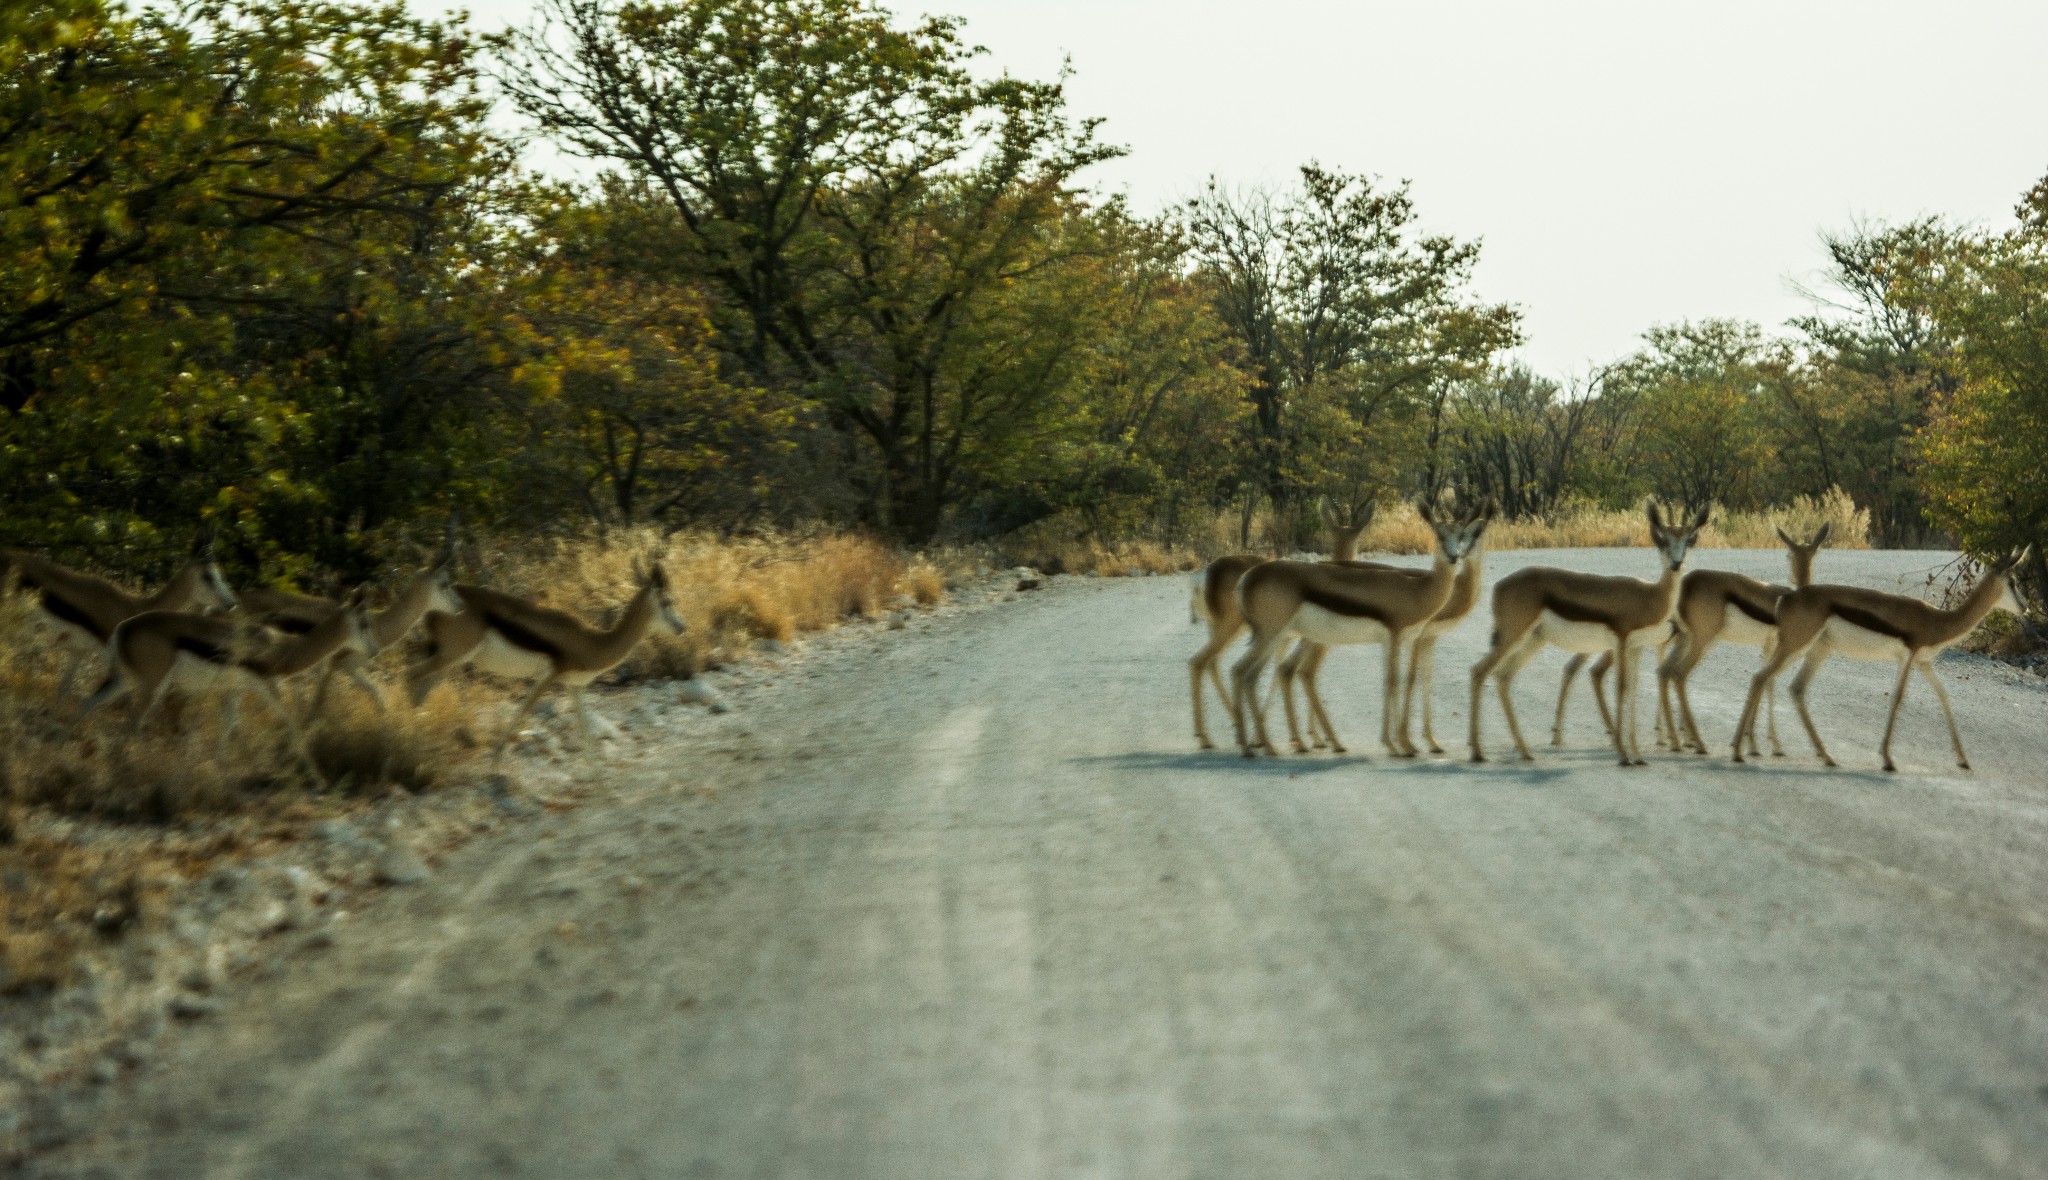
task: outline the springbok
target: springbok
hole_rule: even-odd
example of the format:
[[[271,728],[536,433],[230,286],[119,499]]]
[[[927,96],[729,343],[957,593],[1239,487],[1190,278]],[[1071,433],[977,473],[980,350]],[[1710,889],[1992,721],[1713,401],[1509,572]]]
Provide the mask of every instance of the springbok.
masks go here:
[[[673,610],[665,571],[657,564],[635,571],[639,588],[610,630],[597,630],[567,612],[541,607],[511,595],[460,583],[453,588],[463,605],[459,613],[428,611],[425,621],[429,642],[427,655],[409,674],[410,697],[415,707],[423,703],[435,684],[452,669],[469,663],[496,676],[535,681],[493,751],[493,763],[499,761],[523,720],[547,689],[559,682],[568,688],[584,739],[595,740],[583,702],[583,687],[624,660],[658,622],[670,635],[682,635],[686,626]]]
[[[1471,670],[1470,737],[1472,761],[1484,762],[1480,712],[1482,691],[1488,675],[1493,675],[1508,725],[1523,761],[1534,760],[1519,728],[1512,701],[1512,681],[1523,665],[1547,644],[1578,653],[1616,652],[1618,670],[1613,737],[1621,765],[1644,765],[1635,724],[1635,651],[1656,646],[1665,636],[1677,604],[1680,570],[1708,517],[1704,508],[1693,515],[1690,524],[1667,526],[1658,502],[1650,500],[1647,510],[1652,539],[1666,568],[1655,583],[1631,577],[1594,575],[1548,567],[1526,567],[1497,582],[1493,595],[1494,631],[1491,649]]]
[[[1454,630],[1470,613],[1478,601],[1483,574],[1484,543],[1476,543],[1458,569],[1449,598],[1420,633],[1408,665],[1408,683],[1404,690],[1404,701],[1420,694],[1423,737],[1431,754],[1445,753],[1433,734],[1432,690],[1433,686],[1433,654],[1437,641]],[[1302,641],[1281,663],[1277,672],[1282,691],[1291,693],[1293,680],[1298,673],[1306,682],[1317,678],[1328,648]],[[1331,744],[1334,752],[1345,752],[1329,735],[1322,733],[1316,715],[1311,711],[1306,719],[1310,739],[1317,746]],[[1408,569],[1375,562],[1350,562],[1361,567],[1399,570],[1414,576],[1425,576],[1428,571]],[[1497,512],[1491,501],[1482,510],[1482,516],[1489,521]],[[1305,750],[1298,736],[1292,739],[1297,751]]]
[[[1241,752],[1251,758],[1258,748],[1275,754],[1256,692],[1258,677],[1289,634],[1325,646],[1381,642],[1388,647],[1383,692],[1382,743],[1395,756],[1413,756],[1415,749],[1408,736],[1408,716],[1399,673],[1401,655],[1449,598],[1459,563],[1476,544],[1487,523],[1478,513],[1452,521],[1436,520],[1425,503],[1418,506],[1437,537],[1438,551],[1428,573],[1325,563],[1275,561],[1256,566],[1244,575],[1238,587],[1239,609],[1252,631],[1248,649],[1233,667],[1232,715]],[[1312,680],[1304,683],[1306,702],[1337,749],[1334,729]],[[1255,716],[1257,741],[1250,740],[1244,715],[1249,705]],[[1292,698],[1286,698],[1292,731]]]
[[[131,594],[109,581],[22,551],[0,551],[0,592],[4,592],[10,573],[21,589],[35,595],[40,617],[52,629],[59,644],[82,640],[95,648],[104,648],[117,625],[147,611],[231,610],[238,599],[225,581],[209,552],[199,551],[155,594],[144,596]],[[59,698],[69,698],[79,663],[74,659],[68,664],[59,687]]]
[[[1910,674],[1917,668],[1935,692],[1947,722],[1958,767],[1970,769],[1947,693],[1932,669],[1934,657],[1967,635],[1994,609],[2022,612],[2010,589],[2010,571],[2026,558],[2031,546],[1991,564],[1963,601],[1953,608],[1942,609],[1910,596],[1841,585],[1809,585],[1793,591],[1779,602],[1776,619],[1776,645],[1751,683],[1734,748],[1734,762],[1743,762],[1741,736],[1752,724],[1764,689],[1794,660],[1804,660],[1790,687],[1795,706],[1819,757],[1827,767],[1837,766],[1823,744],[1807,708],[1806,693],[1812,678],[1833,653],[1857,659],[1897,661],[1899,672],[1880,749],[1884,771],[1896,772],[1889,748]]]
[[[1726,571],[1692,570],[1683,578],[1668,651],[1658,664],[1658,743],[1676,752],[1683,748],[1677,723],[1681,718],[1692,747],[1700,754],[1708,753],[1689,706],[1689,677],[1717,640],[1762,648],[1767,659],[1776,641],[1776,605],[1787,593],[1811,583],[1814,559],[1831,534],[1831,525],[1824,522],[1809,541],[1799,542],[1779,527],[1776,531],[1786,550],[1793,584],[1789,587]],[[1612,725],[1604,694],[1604,676],[1613,661],[1612,652],[1600,654],[1590,672],[1592,688],[1605,725]],[[1567,665],[1551,744],[1561,745],[1565,701],[1575,673],[1588,657],[1580,653]],[[1773,756],[1784,756],[1775,724],[1775,684],[1768,686],[1765,716]],[[1753,727],[1748,735],[1751,755],[1760,753]],[[1678,699],[1678,714],[1675,719],[1670,698]]]
[[[1209,641],[1189,662],[1195,733],[1201,750],[1215,748],[1205,726],[1202,696],[1205,671],[1226,707],[1232,703],[1218,667],[1222,653],[1247,625],[1238,607],[1237,588],[1245,572],[1269,559],[1249,554],[1233,554],[1213,560],[1198,577],[1192,594],[1191,615],[1208,625]],[[1359,539],[1370,524],[1376,504],[1353,505],[1343,522],[1330,525],[1332,548],[1330,562],[1345,563],[1354,562]]]
[[[192,696],[217,689],[226,692],[227,721],[221,740],[223,756],[238,724],[241,697],[253,691],[283,720],[301,757],[316,779],[321,777],[300,726],[284,707],[276,682],[319,665],[341,650],[355,650],[368,658],[378,650],[367,621],[360,587],[327,619],[301,635],[268,639],[247,620],[161,611],[144,612],[117,625],[108,643],[109,671],[105,682],[83,705],[73,724],[80,724],[101,706],[134,695],[142,702],[134,711],[132,729],[139,732],[170,689]]]
[[[452,546],[445,546],[433,564],[413,575],[402,585],[388,607],[369,616],[371,630],[380,651],[397,647],[431,609],[453,614],[463,610],[463,601],[453,589]],[[264,625],[287,634],[299,634],[310,630],[340,610],[340,604],[327,599],[269,589],[252,589],[242,593],[242,607]],[[351,648],[337,651],[322,671],[308,715],[321,713],[333,675],[338,671],[348,676],[372,699],[380,715],[386,710],[382,691],[368,675],[369,661]]]

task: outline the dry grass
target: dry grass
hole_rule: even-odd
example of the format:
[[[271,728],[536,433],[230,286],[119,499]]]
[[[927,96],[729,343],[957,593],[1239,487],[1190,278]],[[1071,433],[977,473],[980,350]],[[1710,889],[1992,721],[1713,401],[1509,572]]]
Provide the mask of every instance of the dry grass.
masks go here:
[[[920,557],[913,561],[904,576],[906,587],[916,603],[922,606],[932,606],[942,601],[946,592],[947,582],[946,576],[926,558]]]
[[[240,724],[230,738],[220,699],[168,700],[140,733],[131,730],[132,697],[74,725],[80,694],[90,690],[104,671],[104,656],[79,645],[52,651],[42,630],[28,619],[29,604],[19,595],[0,608],[0,750],[11,805],[123,824],[170,824],[195,817],[239,814],[255,801],[291,791],[309,790],[378,795],[394,784],[414,791],[428,789],[460,758],[448,734],[452,720],[435,712],[416,714],[395,704],[383,718],[355,687],[337,676],[326,720],[313,728],[309,745],[322,775],[311,776],[284,728],[255,697],[243,701]],[[311,675],[286,686],[287,707],[303,717]],[[69,700],[60,697],[63,668],[70,659],[81,662]]]
[[[1698,543],[1703,548],[1777,548],[1781,544],[1775,532],[1779,526],[1804,541],[1824,522],[1831,524],[1830,548],[1869,549],[1869,515],[1837,488],[1820,499],[1799,496],[1789,506],[1761,513],[1728,513],[1715,509]],[[1647,547],[1650,543],[1647,519],[1641,510],[1616,511],[1577,505],[1545,519],[1494,522],[1485,536],[1488,549]],[[1429,553],[1434,544],[1433,534],[1413,507],[1405,504],[1381,510],[1361,547],[1373,551],[1412,554]]]
[[[1191,547],[1170,547],[1147,540],[1130,540],[1111,543],[1059,535],[1052,527],[1025,531],[1006,542],[1002,550],[1010,563],[1025,565],[1054,575],[1063,573],[1113,577],[1171,573],[1199,568],[1205,560],[1201,551]]]
[[[825,534],[725,540],[708,534],[681,533],[666,537],[647,529],[635,533],[512,542],[491,547],[486,557],[486,582],[605,624],[634,592],[633,562],[658,557],[668,573],[675,603],[689,630],[679,638],[657,636],[621,668],[622,680],[688,676],[733,660],[761,640],[787,642],[801,634],[825,630],[850,619],[872,617],[899,605],[935,605],[945,597],[947,578],[932,560],[909,560],[893,546],[861,535]]]
[[[172,881],[194,869],[194,853],[159,851],[137,855],[133,849],[89,849],[61,839],[23,838],[0,848],[0,875],[8,879],[8,887],[0,890],[0,994],[14,995],[61,986],[75,977],[79,953],[96,941],[116,939],[144,921],[158,909]]]

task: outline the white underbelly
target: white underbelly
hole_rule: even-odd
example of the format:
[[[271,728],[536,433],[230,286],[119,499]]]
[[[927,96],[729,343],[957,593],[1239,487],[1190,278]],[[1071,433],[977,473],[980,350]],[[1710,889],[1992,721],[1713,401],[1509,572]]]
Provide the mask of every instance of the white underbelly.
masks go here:
[[[1577,654],[1594,654],[1610,652],[1615,649],[1615,632],[1604,624],[1568,620],[1546,609],[1539,617],[1535,630],[1546,643]],[[1660,622],[1652,627],[1630,632],[1626,638],[1631,649],[1652,648],[1666,635],[1668,623]]]
[[[494,630],[487,630],[484,638],[470,659],[473,667],[490,674],[512,679],[532,679],[548,675],[553,671],[553,663],[548,657],[518,646],[506,640]]]
[[[1331,646],[1387,643],[1389,634],[1387,628],[1377,620],[1343,615],[1312,604],[1303,604],[1288,627],[1294,632],[1315,643]]]
[[[1895,662],[1903,657],[1905,649],[1899,641],[1891,637],[1857,626],[1838,617],[1830,617],[1824,628],[1823,635],[1834,653],[1854,659]]]
[[[1576,653],[1589,654],[1610,651],[1615,647],[1615,638],[1612,630],[1600,624],[1567,620],[1549,611],[1544,611],[1539,617],[1535,630],[1545,643]]]
[[[1717,641],[1754,646],[1762,646],[1775,635],[1775,626],[1759,622],[1733,604],[1724,604],[1724,616],[1721,630],[1716,637]]]

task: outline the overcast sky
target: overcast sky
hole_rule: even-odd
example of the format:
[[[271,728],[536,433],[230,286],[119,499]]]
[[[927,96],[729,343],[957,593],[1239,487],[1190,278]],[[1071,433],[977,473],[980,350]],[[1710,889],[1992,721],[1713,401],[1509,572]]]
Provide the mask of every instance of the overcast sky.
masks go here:
[[[1044,78],[1072,59],[1071,109],[1107,118],[1106,137],[1132,151],[1096,176],[1148,211],[1193,194],[1211,173],[1230,183],[1284,183],[1303,160],[1409,180],[1428,229],[1484,239],[1478,293],[1522,307],[1530,340],[1521,353],[1541,370],[1562,376],[1627,352],[1649,324],[1718,315],[1777,325],[1809,306],[1792,288],[1820,265],[1818,234],[1862,219],[1899,220],[1931,212],[1988,225],[2008,224],[2016,199],[2048,166],[2048,3],[1761,0],[1602,3],[1517,0],[1412,0],[1402,4],[1312,0],[897,0],[898,11],[958,13],[994,68]],[[532,0],[471,0],[466,6],[483,28],[527,20]]]

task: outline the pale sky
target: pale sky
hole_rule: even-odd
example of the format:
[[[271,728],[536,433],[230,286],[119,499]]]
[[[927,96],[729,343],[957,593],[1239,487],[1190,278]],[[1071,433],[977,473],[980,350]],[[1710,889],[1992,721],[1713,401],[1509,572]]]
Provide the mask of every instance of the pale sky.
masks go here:
[[[1930,212],[1987,225],[2007,225],[2018,196],[2048,169],[2048,2],[1994,0],[1904,1],[1728,0],[1712,3],[1461,0],[1397,4],[1310,0],[895,0],[898,12],[944,11],[966,17],[966,38],[988,48],[990,67],[1045,79],[1070,57],[1073,113],[1106,117],[1105,137],[1132,150],[1095,176],[1147,212],[1194,194],[1211,173],[1229,183],[1286,183],[1303,160],[1410,181],[1426,228],[1484,241],[1477,293],[1522,307],[1529,341],[1520,354],[1540,370],[1563,376],[1626,353],[1651,323],[1728,316],[1775,326],[1810,306],[1791,287],[1820,266],[1819,233],[1863,219],[1902,220]],[[526,23],[532,0],[470,0],[478,26]]]

